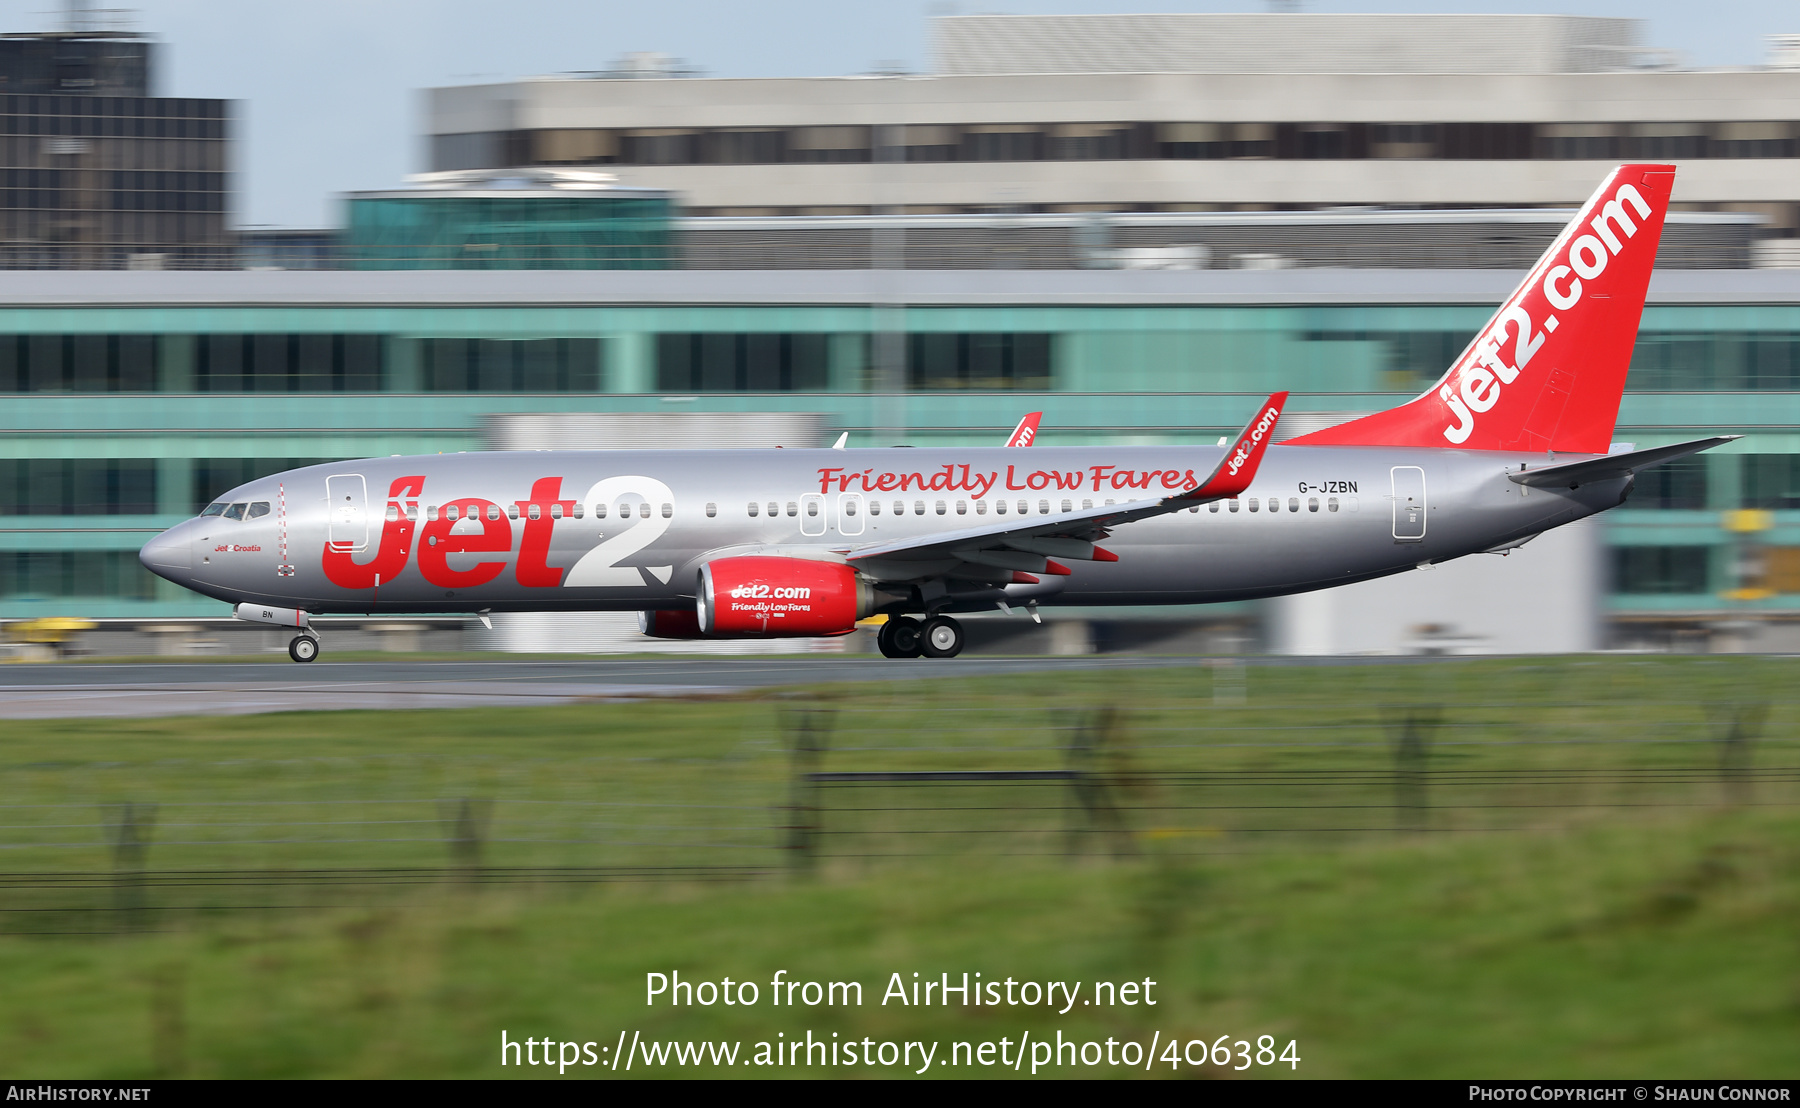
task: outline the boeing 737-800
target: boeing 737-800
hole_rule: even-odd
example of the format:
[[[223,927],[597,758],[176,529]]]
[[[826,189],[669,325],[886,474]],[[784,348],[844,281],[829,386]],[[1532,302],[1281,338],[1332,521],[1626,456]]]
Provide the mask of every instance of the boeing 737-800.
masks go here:
[[[320,649],[311,614],[638,610],[649,636],[714,638],[837,635],[884,613],[878,644],[887,657],[954,657],[965,639],[955,614],[1010,606],[1188,604],[1272,596],[1357,582],[1479,552],[1510,549],[1544,531],[1621,504],[1638,470],[1727,441],[1724,436],[1634,452],[1610,443],[1675,172],[1670,165],[1625,165],[1613,171],[1437,384],[1400,407],[1270,445],[1287,394],[1270,396],[1228,446],[510,452],[368,459],[302,468],[246,483],[144,546],[140,559],[152,572],[235,606],[239,618],[293,628],[291,657],[310,662]],[[1037,421],[1030,417],[1008,445],[1031,443]]]

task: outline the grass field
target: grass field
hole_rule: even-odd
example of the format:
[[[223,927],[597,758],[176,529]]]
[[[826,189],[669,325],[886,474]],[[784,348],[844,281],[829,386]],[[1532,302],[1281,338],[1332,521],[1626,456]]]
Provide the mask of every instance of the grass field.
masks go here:
[[[941,1065],[951,1042],[1054,1039],[1296,1041],[1300,1065],[1051,1068],[1059,1076],[1797,1076],[1800,1048],[1800,661],[1589,658],[1397,666],[1178,668],[867,686],[693,701],[595,702],[570,707],[9,723],[0,756],[0,1073],[7,1077],[547,1075],[499,1067],[500,1034],[612,1044],[619,1039],[757,1042],[802,1036],[939,1042],[937,1076],[999,1072]],[[891,973],[993,980],[1155,982],[1156,1006],[910,1008],[880,1001]],[[645,1006],[645,973],[680,971],[687,979],[759,982],[759,1005]],[[863,1005],[771,1008],[768,983],[778,970],[800,980],[861,982]],[[649,1073],[830,1074],[832,1069],[667,1067]],[[951,781],[807,778],[879,771],[963,774]],[[1033,780],[970,777],[992,771],[1038,773]]]

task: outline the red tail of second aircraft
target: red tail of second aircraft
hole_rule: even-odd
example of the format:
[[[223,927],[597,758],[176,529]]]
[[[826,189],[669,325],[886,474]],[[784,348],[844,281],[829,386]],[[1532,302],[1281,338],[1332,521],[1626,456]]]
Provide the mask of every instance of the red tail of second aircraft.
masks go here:
[[[1674,166],[1639,164],[1615,168],[1437,385],[1405,405],[1287,441],[1287,445],[1376,445],[1605,454],[1609,448],[1675,174]]]

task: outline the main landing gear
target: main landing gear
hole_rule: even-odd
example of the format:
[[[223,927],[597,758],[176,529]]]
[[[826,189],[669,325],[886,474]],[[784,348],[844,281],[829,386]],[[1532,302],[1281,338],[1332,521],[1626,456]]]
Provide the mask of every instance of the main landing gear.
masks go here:
[[[952,617],[939,615],[922,621],[909,616],[893,616],[879,629],[877,644],[883,656],[889,658],[953,658],[963,650],[966,639],[962,625]]]
[[[288,647],[288,651],[292,660],[298,663],[310,663],[316,659],[320,651],[320,644],[317,638],[309,634],[300,634],[291,640]]]

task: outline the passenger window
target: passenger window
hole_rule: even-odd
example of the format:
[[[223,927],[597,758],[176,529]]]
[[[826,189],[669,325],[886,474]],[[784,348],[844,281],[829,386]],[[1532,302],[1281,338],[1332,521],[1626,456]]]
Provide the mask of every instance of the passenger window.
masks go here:
[[[947,514],[947,504],[943,501],[938,501],[935,505],[936,514],[941,516]]]
[[[1024,515],[1029,513],[1029,506],[1028,502],[1024,500],[1019,500],[1016,505],[1018,514]]]
[[[798,515],[798,507],[797,502],[788,502],[787,507],[787,515],[790,517],[794,517]]]
[[[520,518],[519,506],[515,503],[508,506],[507,510],[509,518],[515,520]]]
[[[771,517],[775,517],[779,515],[779,507],[778,502],[768,502],[767,507],[767,514]]]
[[[914,509],[914,513],[917,515],[923,516],[926,512],[925,502],[921,500],[915,502]]]
[[[426,515],[427,521],[436,521],[439,517],[438,508],[435,504],[427,506]]]
[[[1339,500],[1335,497],[1330,497],[1327,502],[1327,508],[1329,512],[1335,512],[1339,511]]]
[[[975,512],[978,516],[987,514],[987,504],[985,500],[977,500],[975,503]]]
[[[528,506],[527,513],[527,519],[535,521],[541,519],[541,505],[533,503]]]
[[[1319,501],[1317,497],[1310,497],[1308,503],[1308,510],[1313,513],[1317,513],[1319,509]]]
[[[661,506],[661,517],[667,519],[672,518],[673,512],[673,507],[671,503],[663,503]],[[817,514],[815,512],[811,514]]]
[[[894,501],[892,507],[892,514],[895,516],[903,516],[905,512],[904,502]]]
[[[607,517],[608,511],[607,506],[603,503],[596,503],[594,507],[596,519],[603,519]]]
[[[486,510],[486,516],[489,521],[498,521],[501,517],[501,513],[498,505],[490,504]]]
[[[1116,504],[1116,500],[1111,498],[1107,498],[1104,502],[1106,506],[1112,506]]]
[[[872,516],[877,516],[881,514],[881,502],[871,500],[869,503],[869,514]]]
[[[1003,500],[997,500],[995,503],[995,510],[997,515],[1005,515],[1007,512],[1007,502]]]
[[[270,502],[252,502],[249,507],[247,518],[253,519],[268,515],[270,511]],[[390,519],[396,518],[394,514],[397,510],[394,505],[389,505]]]
[[[551,504],[550,514],[551,518],[555,520],[563,518],[563,509],[560,503]]]
[[[748,505],[748,515],[753,518],[758,517],[760,508],[758,502],[750,502]]]
[[[1066,499],[1061,502],[1061,512],[1068,512],[1072,510],[1072,502]]]
[[[1192,514],[1197,514],[1199,511],[1199,507],[1197,504],[1186,509]]]
[[[224,511],[224,518],[231,520],[242,521],[247,504],[242,502],[232,504]]]
[[[450,505],[445,507],[444,512],[445,519],[454,521],[460,519],[460,507],[456,505]]]
[[[708,502],[705,506],[705,514],[707,518],[714,518],[717,514],[717,507],[715,502]]]
[[[1249,498],[1247,502],[1248,510],[1253,513],[1260,511],[1260,498]]]
[[[647,501],[639,505],[639,517],[643,519],[650,519],[652,512],[651,504]]]
[[[854,517],[857,513],[857,500],[853,498],[845,498],[842,503],[841,510],[845,516]]]
[[[956,514],[961,515],[966,515],[968,510],[967,502],[959,499],[956,503]]]
[[[225,510],[227,506],[224,502],[215,502],[207,506],[200,514],[201,517],[209,517],[220,516]]]
[[[1290,513],[1295,513],[1299,511],[1299,501],[1297,497],[1290,497],[1288,506]]]
[[[1093,508],[1093,501],[1090,499],[1084,499],[1082,502],[1082,506],[1083,510],[1088,510]]]
[[[405,513],[406,519],[412,522],[416,522],[418,518],[418,507],[416,503],[411,503],[406,506]]]
[[[1234,497],[1229,499],[1229,511],[1236,514],[1240,509],[1240,502],[1238,498]]]
[[[1220,510],[1220,503],[1217,499],[1208,503],[1208,509],[1210,513],[1217,514]]]
[[[578,519],[583,518],[583,508],[581,502],[576,502],[573,506],[573,518]]]
[[[399,518],[399,510],[397,505],[391,503],[386,506],[386,520],[390,522],[396,522]],[[257,507],[253,504],[252,511]]]

